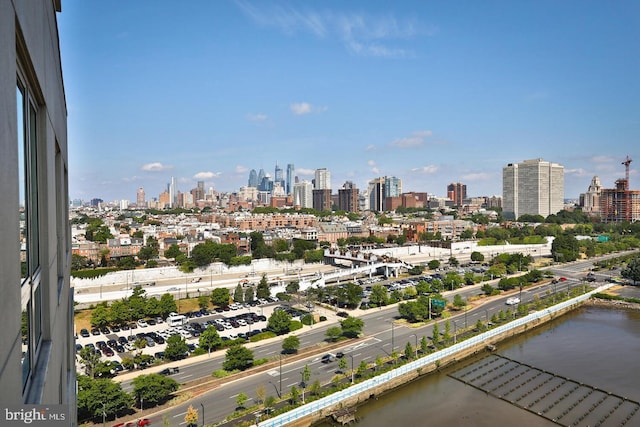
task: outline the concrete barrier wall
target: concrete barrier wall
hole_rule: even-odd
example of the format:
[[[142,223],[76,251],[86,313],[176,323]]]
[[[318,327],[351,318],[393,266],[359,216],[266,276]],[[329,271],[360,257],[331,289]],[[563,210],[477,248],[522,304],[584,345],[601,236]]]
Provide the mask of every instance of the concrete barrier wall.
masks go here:
[[[306,426],[327,416],[338,409],[355,405],[368,399],[372,396],[394,388],[435,369],[466,357],[484,349],[487,344],[497,342],[525,331],[553,319],[562,314],[573,309],[588,299],[595,293],[602,292],[613,285],[607,284],[585,294],[543,310],[538,311],[468,339],[464,341],[411,362],[375,377],[353,385],[346,389],[301,406],[267,420],[260,422],[258,427],[295,426]]]

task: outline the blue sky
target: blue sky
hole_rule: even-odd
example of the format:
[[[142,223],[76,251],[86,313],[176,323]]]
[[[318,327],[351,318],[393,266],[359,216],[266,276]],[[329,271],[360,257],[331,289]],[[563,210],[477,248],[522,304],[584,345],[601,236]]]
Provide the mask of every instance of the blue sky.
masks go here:
[[[625,172],[621,163],[628,154],[632,159],[631,188],[639,188],[640,130],[640,2],[636,1],[291,1],[171,1],[101,2],[65,0],[58,19],[68,111],[70,198],[135,199],[136,189],[143,186],[148,198],[159,196],[172,176],[178,177],[180,191],[189,191],[199,179],[219,191],[234,191],[247,183],[249,170],[262,168],[273,176],[276,161],[284,170],[292,162],[300,179],[311,180],[315,168],[330,169],[334,193],[348,179],[364,190],[369,179],[391,174],[403,179],[403,191],[424,191],[444,196],[448,182],[464,182],[471,196],[502,194],[502,166],[538,157],[565,166],[565,198],[577,197],[597,174],[607,189]]]

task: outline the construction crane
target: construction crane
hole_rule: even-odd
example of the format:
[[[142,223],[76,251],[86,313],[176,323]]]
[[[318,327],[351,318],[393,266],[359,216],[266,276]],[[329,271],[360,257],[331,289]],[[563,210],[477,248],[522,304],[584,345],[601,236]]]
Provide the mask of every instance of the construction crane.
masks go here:
[[[629,188],[629,173],[630,165],[632,161],[632,160],[627,154],[625,161],[621,164],[625,166],[625,188],[623,189],[628,190]]]

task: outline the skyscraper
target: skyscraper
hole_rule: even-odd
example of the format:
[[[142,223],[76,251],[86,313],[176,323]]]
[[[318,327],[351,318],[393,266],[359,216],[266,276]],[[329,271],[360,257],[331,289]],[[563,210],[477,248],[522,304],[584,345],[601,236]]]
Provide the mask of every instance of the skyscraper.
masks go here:
[[[458,182],[456,183],[450,183],[447,187],[447,197],[454,202],[454,205],[460,207],[464,204],[464,201],[467,197],[467,189],[466,185]]]
[[[293,190],[294,178],[295,169],[294,164],[290,163],[287,165],[286,180],[286,184],[285,189],[287,194],[292,194]]]
[[[279,167],[277,163],[276,163],[275,167],[274,176],[274,184],[279,183],[282,188],[284,189],[285,185],[283,176],[283,172],[282,168]]]
[[[0,128],[2,151],[0,158],[0,189],[3,199],[0,209],[0,235],[4,238],[0,250],[1,293],[0,306],[0,401],[3,406],[16,405],[31,413],[36,410],[26,404],[51,405],[51,413],[59,412],[57,405],[64,405],[66,425],[77,425],[76,402],[76,374],[73,317],[73,294],[70,283],[71,235],[68,212],[68,186],[67,111],[63,81],[56,13],[61,11],[59,1],[2,2],[0,6],[0,32],[3,41],[0,45],[0,114],[4,120]],[[2,410],[3,424],[11,423]]]
[[[503,216],[508,219],[516,219],[525,214],[547,216],[558,213],[564,207],[564,167],[558,164],[545,161],[541,159],[524,160],[518,164],[510,164],[503,168]]]
[[[294,184],[294,205],[299,206],[305,208],[313,208],[313,187],[311,183],[307,181],[302,181],[302,182]]]
[[[145,192],[143,187],[140,187],[137,192],[136,203],[136,207],[138,208],[142,208],[146,207],[146,201]]]
[[[255,169],[252,169],[249,174],[248,185],[248,187],[252,187],[257,188],[259,184],[258,177],[257,173]]]
[[[178,207],[178,197],[177,178],[173,177],[172,176],[169,186],[169,207],[172,208]]]
[[[321,169],[316,169],[315,174],[314,189],[331,189],[330,172],[325,168],[319,168]]]

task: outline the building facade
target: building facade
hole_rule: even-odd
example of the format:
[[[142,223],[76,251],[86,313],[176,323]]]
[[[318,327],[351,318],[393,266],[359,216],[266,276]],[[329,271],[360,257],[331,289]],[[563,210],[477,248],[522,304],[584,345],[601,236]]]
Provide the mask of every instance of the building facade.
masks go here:
[[[507,219],[516,219],[525,214],[547,216],[558,213],[564,207],[564,167],[558,164],[545,161],[541,159],[535,159],[516,164],[510,164],[503,168],[503,216]]]
[[[315,173],[314,182],[314,189],[331,189],[331,176],[330,171],[325,168],[319,168],[321,169],[316,169]]]
[[[44,404],[66,406],[68,425],[76,425],[75,346],[73,324],[73,293],[70,287],[71,238],[69,222],[67,127],[67,113],[61,65],[56,14],[61,11],[60,1],[0,1],[0,115],[6,119],[0,129],[0,188],[4,201],[0,206],[0,233],[3,237],[0,260],[2,296],[0,303],[0,342],[0,405]]]
[[[458,182],[456,183],[452,183],[447,186],[447,197],[453,201],[454,205],[458,207],[462,207],[466,198],[467,200],[467,186],[464,184]]]
[[[353,182],[347,181],[338,191],[338,209],[347,212],[359,212],[358,195],[359,197],[358,190]]]

